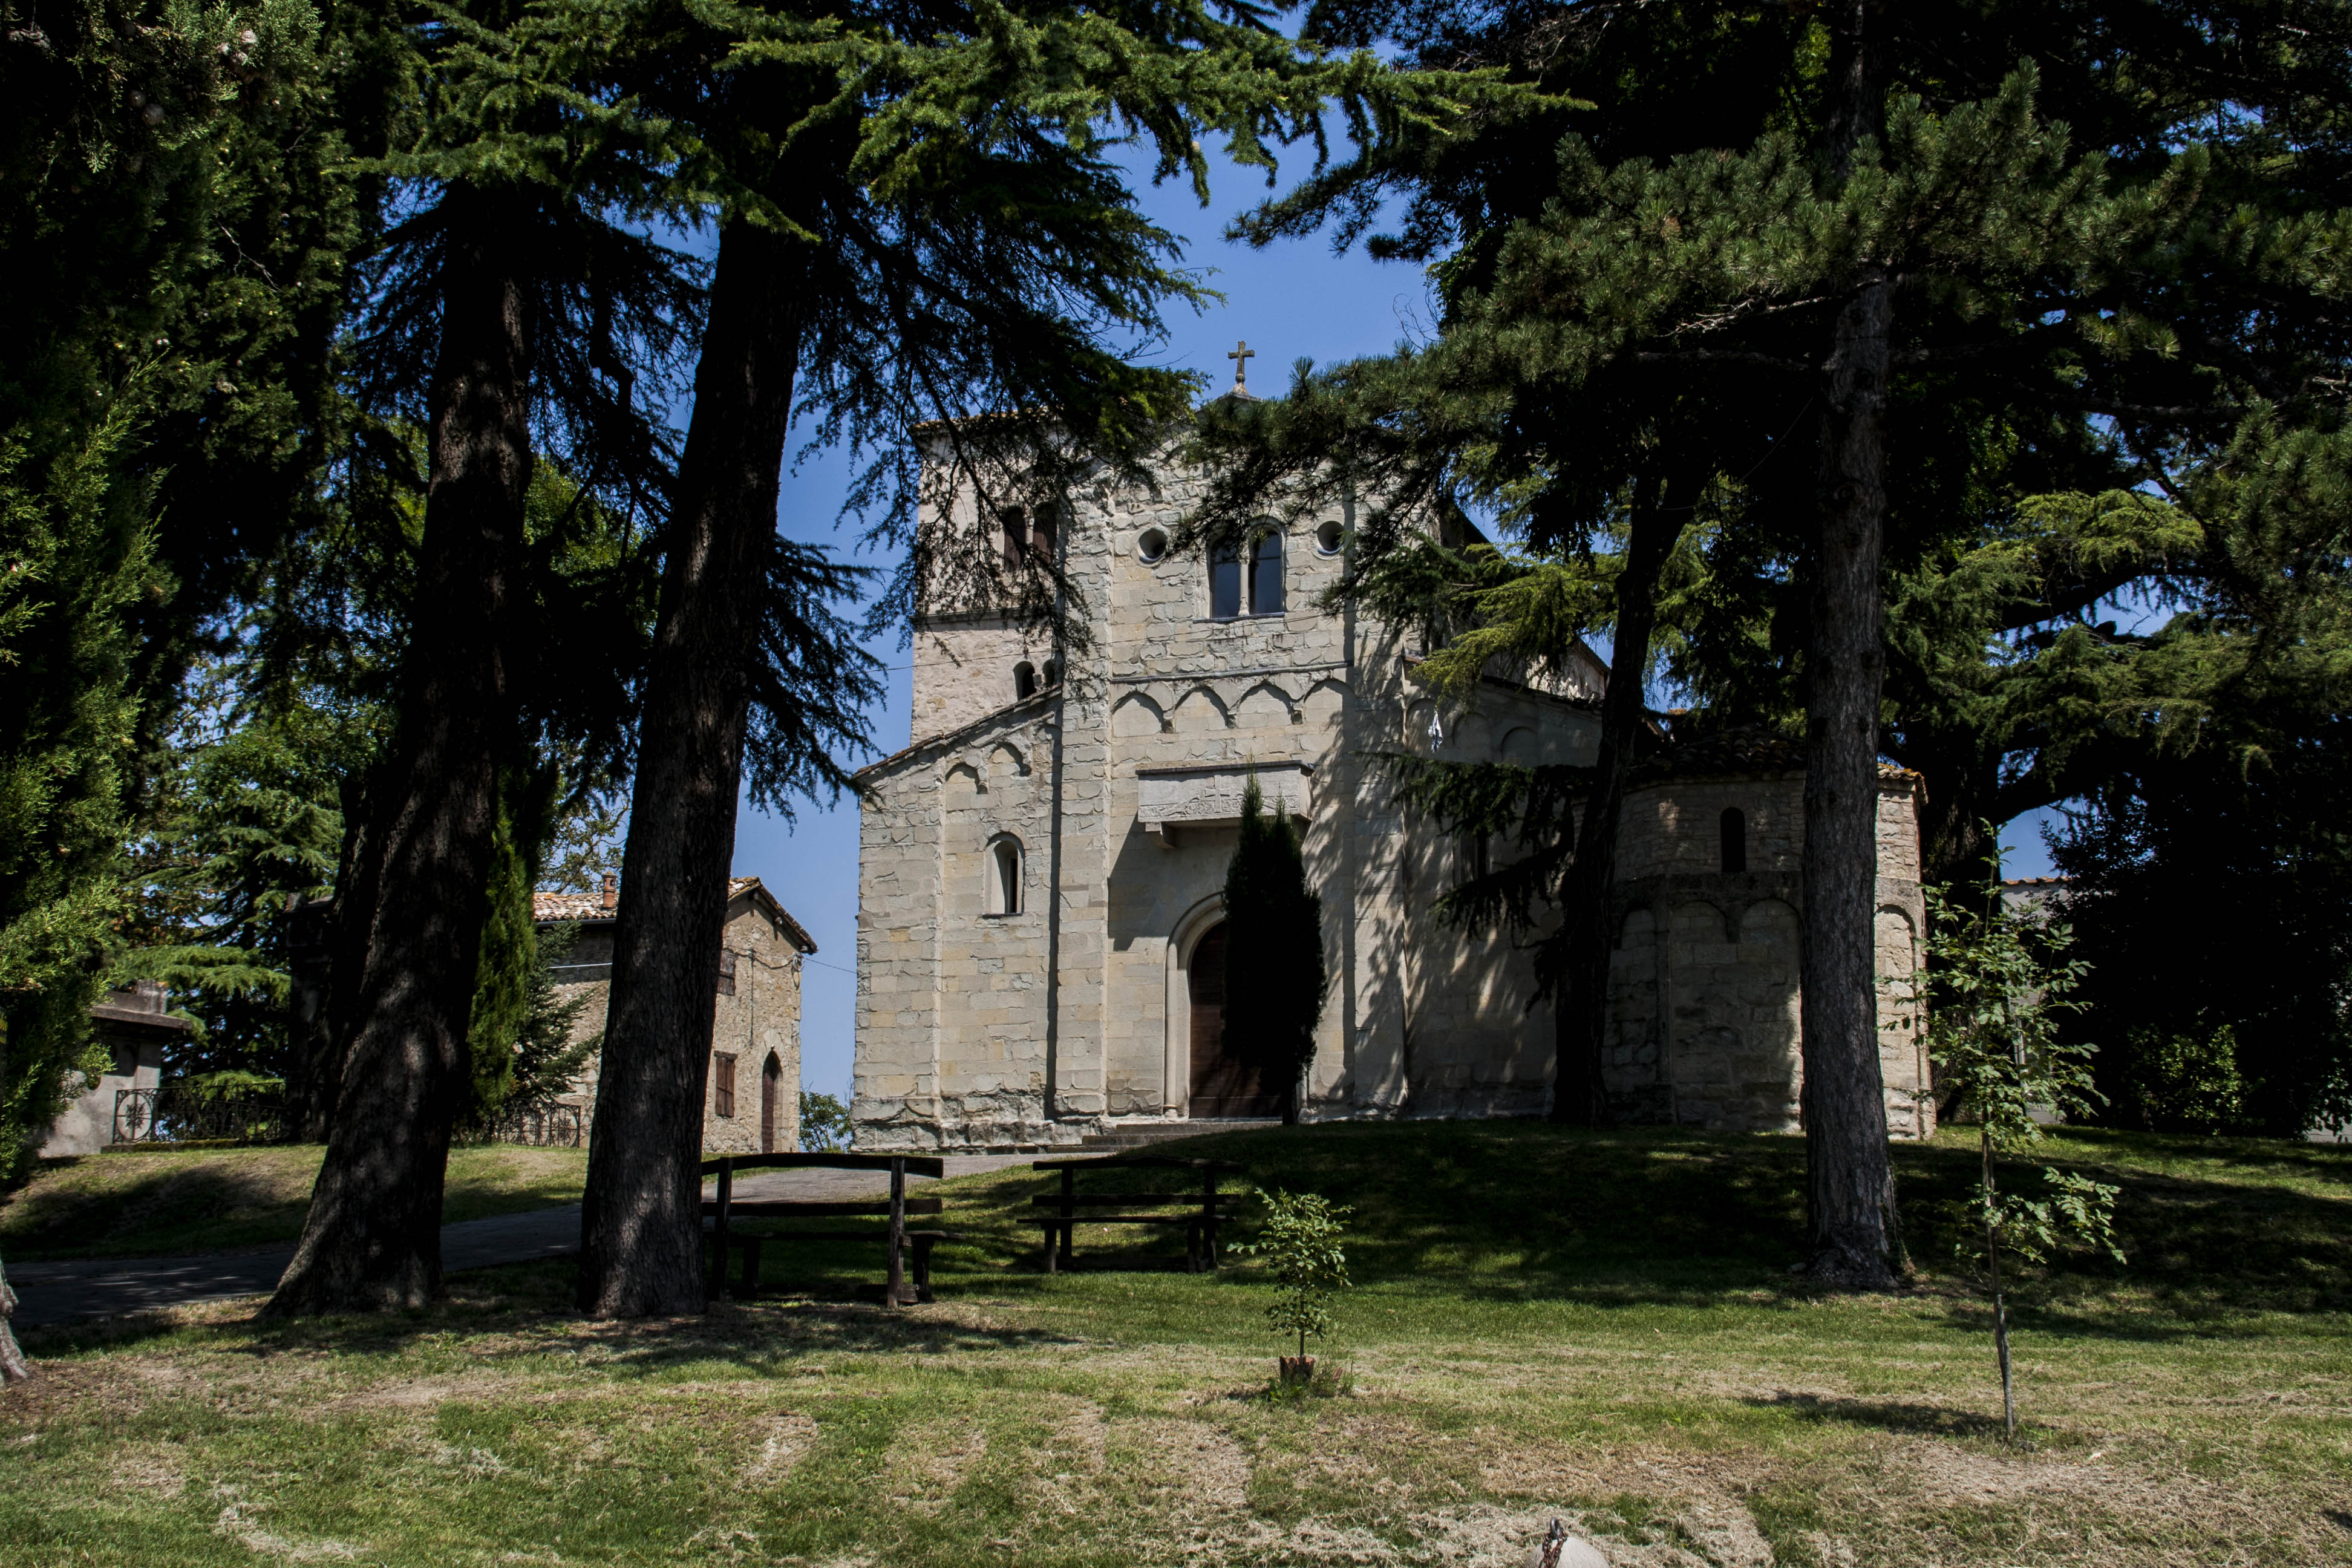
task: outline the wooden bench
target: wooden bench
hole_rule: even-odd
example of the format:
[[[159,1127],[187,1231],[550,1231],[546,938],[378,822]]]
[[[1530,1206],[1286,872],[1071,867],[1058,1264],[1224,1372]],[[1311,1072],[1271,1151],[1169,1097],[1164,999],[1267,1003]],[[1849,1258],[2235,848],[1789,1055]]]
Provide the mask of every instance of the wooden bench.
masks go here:
[[[1227,1162],[1160,1156],[1135,1155],[1038,1161],[1032,1169],[1061,1173],[1059,1193],[1034,1196],[1032,1205],[1052,1211],[1037,1220],[1044,1231],[1045,1271],[1050,1274],[1074,1263],[1074,1230],[1076,1224],[1183,1225],[1187,1232],[1186,1271],[1202,1273],[1217,1266],[1218,1227],[1239,1217],[1217,1194],[1220,1176],[1238,1173],[1244,1167]],[[1198,1174],[1201,1185],[1191,1192],[1077,1193],[1075,1180],[1080,1170],[1130,1170],[1139,1168],[1188,1171]],[[1166,1209],[1171,1205],[1184,1205],[1185,1212],[1133,1212]],[[1103,1209],[1123,1211],[1113,1213],[1080,1212]]]
[[[814,1152],[716,1157],[702,1163],[701,1173],[718,1177],[717,1198],[704,1201],[701,1213],[714,1223],[707,1237],[713,1297],[724,1294],[730,1248],[742,1252],[741,1281],[734,1294],[747,1299],[756,1291],[764,1240],[880,1242],[887,1249],[883,1303],[893,1306],[932,1300],[929,1280],[931,1252],[940,1241],[955,1238],[946,1230],[908,1231],[908,1215],[934,1215],[943,1212],[940,1199],[906,1197],[907,1175],[942,1176],[943,1162],[936,1157]],[[890,1173],[890,1197],[885,1202],[735,1200],[732,1194],[733,1176],[743,1170],[821,1168],[886,1171]],[[832,1219],[880,1216],[887,1221],[882,1228],[733,1232],[732,1224],[737,1219]],[[906,1265],[911,1242],[914,1279],[909,1283]]]

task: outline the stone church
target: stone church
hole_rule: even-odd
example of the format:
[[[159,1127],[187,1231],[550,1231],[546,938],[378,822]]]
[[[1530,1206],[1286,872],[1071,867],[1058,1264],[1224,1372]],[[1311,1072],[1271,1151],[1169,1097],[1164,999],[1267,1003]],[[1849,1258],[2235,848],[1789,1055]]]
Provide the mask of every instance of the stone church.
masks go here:
[[[715,1011],[704,1089],[704,1149],[709,1154],[789,1152],[798,1148],[802,958],[816,952],[816,943],[757,878],[731,878],[719,966],[713,977]],[[559,997],[582,1003],[573,1026],[573,1044],[604,1034],[618,900],[617,880],[608,873],[600,894],[534,893],[534,920],[541,933],[570,932],[570,947],[552,970]],[[585,1144],[593,1120],[600,1059],[592,1053],[568,1093],[559,1098],[562,1142]]]
[[[1247,780],[1302,824],[1305,860],[1322,903],[1329,990],[1305,1103],[1307,1119],[1533,1116],[1549,1107],[1556,1042],[1552,1007],[1536,1005],[1530,958],[1508,939],[1440,926],[1429,908],[1479,859],[1507,846],[1461,843],[1395,800],[1376,755],[1409,749],[1447,759],[1591,763],[1609,669],[1587,649],[1572,679],[1535,682],[1491,673],[1466,700],[1432,693],[1409,636],[1318,596],[1341,572],[1354,516],[1347,507],[1284,524],[1241,559],[1179,555],[1171,542],[1203,482],[1170,461],[1152,489],[1105,480],[1075,489],[1049,527],[957,497],[951,523],[1002,533],[1008,552],[1050,541],[1095,612],[1094,646],[1065,671],[1004,615],[970,608],[919,616],[914,633],[912,744],[864,771],[853,1123],[859,1150],[1008,1150],[1066,1144],[1124,1123],[1275,1115],[1277,1090],[1222,1054],[1223,883]],[[1721,738],[1658,746],[1624,805],[1608,1086],[1627,1119],[1730,1130],[1794,1131],[1799,1121],[1798,950],[1803,775],[1794,747]],[[1917,776],[1888,766],[1880,780],[1877,936],[1883,1017],[1906,1014],[1921,931]],[[1925,1045],[1914,1028],[1882,1036],[1889,1125],[1906,1137],[1927,1127]]]

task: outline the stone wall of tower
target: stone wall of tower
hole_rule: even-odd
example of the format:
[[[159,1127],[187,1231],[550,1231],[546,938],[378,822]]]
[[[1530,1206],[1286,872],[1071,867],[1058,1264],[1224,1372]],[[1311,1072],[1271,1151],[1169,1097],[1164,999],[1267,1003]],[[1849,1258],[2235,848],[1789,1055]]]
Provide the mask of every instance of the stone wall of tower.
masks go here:
[[[1170,469],[1157,491],[1106,482],[1068,497],[1064,565],[1092,614],[1092,647],[1073,659],[1062,689],[1013,703],[1011,664],[1037,654],[979,616],[926,622],[917,639],[915,745],[868,773],[862,867],[856,1121],[860,1147],[1009,1146],[1070,1142],[1098,1118],[1184,1115],[1190,1100],[1188,967],[1192,942],[1214,921],[1236,829],[1225,824],[1152,831],[1140,819],[1141,772],[1282,764],[1311,767],[1303,856],[1322,901],[1330,989],[1308,1089],[1310,1115],[1497,1114],[1538,1107],[1553,1047],[1549,1009],[1529,1012],[1533,978],[1527,953],[1508,942],[1443,929],[1427,917],[1454,869],[1444,847],[1429,852],[1369,753],[1410,747],[1460,760],[1590,762],[1596,728],[1590,710],[1496,680],[1464,700],[1430,698],[1401,638],[1315,602],[1343,568],[1329,535],[1353,522],[1346,508],[1284,523],[1282,612],[1214,618],[1206,563],[1159,548],[1199,499],[1200,479]],[[994,921],[971,906],[986,878],[985,845],[1005,833],[1020,837],[1038,914]],[[988,759],[1008,745],[1032,761],[1024,783],[995,783]]]
[[[1800,961],[1804,781],[1801,773],[1667,780],[1629,791],[1622,819],[1606,1078],[1618,1113],[1625,1118],[1738,1131],[1796,1131],[1801,1093]],[[1924,912],[1919,887],[1916,777],[1905,773],[1882,779],[1878,817],[1878,892],[1874,935],[1880,991],[1880,1051],[1890,1133],[1913,1138],[1933,1131],[1924,1039],[1914,985]],[[1721,816],[1735,807],[1745,818],[1747,870],[1728,873],[1722,864]]]

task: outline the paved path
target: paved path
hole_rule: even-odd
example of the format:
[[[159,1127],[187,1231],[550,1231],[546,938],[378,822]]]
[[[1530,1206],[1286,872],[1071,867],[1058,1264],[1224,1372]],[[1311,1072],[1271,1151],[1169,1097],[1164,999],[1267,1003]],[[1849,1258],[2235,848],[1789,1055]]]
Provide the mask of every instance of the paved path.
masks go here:
[[[5,1276],[20,1298],[14,1321],[26,1325],[45,1324],[272,1292],[295,1252],[291,1247],[266,1251],[173,1258],[80,1259],[9,1265]],[[577,1252],[581,1206],[571,1205],[445,1226],[440,1236],[445,1273],[528,1261]],[[808,1169],[750,1172],[734,1184],[733,1194],[742,1198],[835,1200],[887,1195],[887,1172]],[[945,1172],[950,1177],[1025,1164],[1040,1155],[947,1156]],[[910,1191],[931,1179],[909,1177]],[[706,1195],[715,1195],[715,1184],[706,1184]]]

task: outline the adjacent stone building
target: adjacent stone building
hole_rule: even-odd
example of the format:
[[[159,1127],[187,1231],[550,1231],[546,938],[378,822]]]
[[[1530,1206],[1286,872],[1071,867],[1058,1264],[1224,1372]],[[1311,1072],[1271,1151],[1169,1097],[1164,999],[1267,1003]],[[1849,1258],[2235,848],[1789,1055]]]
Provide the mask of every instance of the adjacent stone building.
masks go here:
[[[43,1159],[90,1154],[111,1143],[138,1142],[152,1135],[165,1049],[191,1033],[190,1022],[171,1013],[167,992],[160,982],[143,981],[108,993],[89,1010],[97,1046],[109,1057],[109,1068],[92,1079],[77,1070],[68,1073],[68,1103],[51,1126],[37,1153]]]
[[[1419,652],[1402,631],[1318,599],[1342,570],[1353,509],[1281,523],[1244,560],[1179,556],[1171,542],[1202,480],[1171,462],[1154,491],[1106,479],[1074,489],[1045,529],[957,494],[954,524],[1002,533],[1008,552],[1048,539],[1094,613],[1094,645],[1067,667],[1001,613],[933,609],[914,628],[912,744],[864,771],[854,1125],[859,1149],[1001,1149],[1066,1144],[1114,1122],[1272,1115],[1279,1097],[1222,1051],[1222,886],[1247,778],[1304,825],[1305,858],[1322,901],[1330,991],[1307,1088],[1309,1118],[1536,1115],[1549,1103],[1556,1042],[1552,1008],[1536,1005],[1529,956],[1509,940],[1443,928],[1429,910],[1470,866],[1507,847],[1453,840],[1397,802],[1378,755],[1408,750],[1465,762],[1591,763],[1608,669],[1586,649],[1568,677],[1537,681],[1492,673],[1466,700],[1436,698],[1417,677]],[[1661,747],[1626,804],[1610,1086],[1628,1115],[1715,1128],[1792,1129],[1798,1121],[1797,956],[1802,774],[1785,747],[1720,741]],[[1879,965],[1886,998],[1907,998],[1920,931],[1916,775],[1885,770],[1880,806]],[[1883,1037],[1890,1122],[1916,1134],[1926,1068],[1915,1029]]]
[[[714,979],[716,1006],[705,1092],[705,1150],[713,1154],[790,1152],[799,1145],[801,959],[817,951],[814,942],[756,878],[731,879],[720,963]],[[533,910],[541,933],[575,933],[556,971],[559,994],[583,999],[574,1034],[574,1042],[603,1034],[607,1006],[618,885],[609,875],[600,895],[535,894]],[[593,1054],[562,1104],[578,1111],[583,1140],[593,1115],[598,1061]]]

